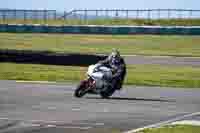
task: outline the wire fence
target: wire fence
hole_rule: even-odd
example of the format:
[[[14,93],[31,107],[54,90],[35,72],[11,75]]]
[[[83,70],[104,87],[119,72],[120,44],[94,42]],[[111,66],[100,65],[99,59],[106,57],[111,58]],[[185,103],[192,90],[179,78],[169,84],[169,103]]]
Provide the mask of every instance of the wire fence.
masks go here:
[[[9,10],[3,9],[5,10],[0,10],[0,23],[6,24],[19,23],[25,24],[30,23],[36,23],[34,24],[40,23],[38,24],[43,23],[48,23],[48,20],[56,20],[57,18],[56,10],[17,10],[7,9]]]
[[[93,20],[117,19],[130,20],[130,19],[141,20],[139,19],[151,20],[166,19],[164,20],[173,19],[200,19],[200,10],[196,10],[174,9],[157,9],[135,10],[124,10],[120,9],[106,10],[73,10],[69,12],[63,11],[65,12],[59,12],[55,10],[23,10],[1,9],[0,12],[0,24],[69,24],[69,21],[79,21],[84,23],[88,21]]]
[[[74,10],[69,14],[64,15],[64,17],[65,19],[70,18],[82,19],[86,19],[105,18],[109,18],[114,19],[112,18],[130,19],[199,19],[200,17],[200,10],[194,10],[176,9],[155,9],[137,10],[121,10],[116,9],[112,10]]]

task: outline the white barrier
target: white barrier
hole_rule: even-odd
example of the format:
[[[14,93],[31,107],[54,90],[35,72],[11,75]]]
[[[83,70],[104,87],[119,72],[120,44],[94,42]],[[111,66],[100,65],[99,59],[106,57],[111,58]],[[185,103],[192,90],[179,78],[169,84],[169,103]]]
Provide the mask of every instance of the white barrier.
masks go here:
[[[200,35],[200,26],[108,26],[88,25],[83,25],[63,26],[59,26],[39,25],[7,25],[1,24],[0,27],[0,32],[5,32],[24,33],[60,33],[89,34],[155,34],[164,35],[162,34],[171,35]]]

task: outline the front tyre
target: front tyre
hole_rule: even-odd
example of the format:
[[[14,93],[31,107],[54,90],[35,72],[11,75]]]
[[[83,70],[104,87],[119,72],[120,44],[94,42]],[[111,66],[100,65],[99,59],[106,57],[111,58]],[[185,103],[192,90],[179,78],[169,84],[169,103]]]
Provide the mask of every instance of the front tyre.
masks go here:
[[[75,90],[74,95],[74,97],[81,98],[82,97],[87,93],[84,82],[81,82],[77,87]]]

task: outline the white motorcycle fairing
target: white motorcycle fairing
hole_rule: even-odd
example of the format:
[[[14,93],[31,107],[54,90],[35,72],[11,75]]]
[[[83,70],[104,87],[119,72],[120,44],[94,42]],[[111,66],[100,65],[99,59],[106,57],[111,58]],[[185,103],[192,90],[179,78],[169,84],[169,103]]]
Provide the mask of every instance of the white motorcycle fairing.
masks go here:
[[[111,69],[104,66],[100,66],[100,68],[98,64],[94,65],[90,65],[87,72],[88,76],[89,76],[94,80],[96,84],[96,88],[99,89],[103,88],[104,85],[108,84],[108,81],[104,80],[103,77],[106,77],[106,79],[111,79],[112,77],[112,73]]]
[[[113,75],[112,73],[112,69],[108,67],[106,67],[100,64],[95,64],[97,65],[92,65],[88,67],[87,75],[87,79],[81,81],[79,85],[76,88],[74,94],[75,97],[80,98],[84,96],[84,95],[88,93],[89,94],[98,94],[103,98],[109,98],[115,91],[116,90],[112,87],[111,83]]]

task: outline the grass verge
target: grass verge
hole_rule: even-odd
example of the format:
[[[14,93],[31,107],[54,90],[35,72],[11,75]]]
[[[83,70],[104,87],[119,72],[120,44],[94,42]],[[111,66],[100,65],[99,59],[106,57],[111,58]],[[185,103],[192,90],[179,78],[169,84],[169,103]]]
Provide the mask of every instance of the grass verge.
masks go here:
[[[102,53],[106,54],[111,52],[112,48],[116,48],[120,50],[122,54],[128,54],[151,55],[159,55],[182,56],[200,56],[200,36],[169,36],[165,35],[161,36],[157,35],[88,35],[56,34],[32,34],[0,33],[0,49],[28,50],[39,51],[44,51],[59,52],[64,53],[62,52],[71,53],[91,53],[95,54],[98,53]]]
[[[39,24],[58,25],[140,25],[138,26],[145,25],[152,25],[171,26],[199,26],[200,24],[200,19],[159,19],[155,20],[143,19],[122,19],[117,18],[113,19],[94,19],[88,20],[72,19],[62,20],[64,19],[59,19],[55,20],[51,19],[46,20],[38,19],[26,19],[28,20],[20,19],[8,19],[4,20],[0,19],[0,24]]]
[[[137,85],[154,86],[176,87],[199,88],[200,86],[200,68],[184,67],[173,66],[167,67],[169,66],[151,65],[132,65],[127,67],[128,73],[127,71],[127,76],[125,80],[125,84]],[[26,64],[4,63],[0,63],[0,79],[7,80],[20,80],[43,81],[55,81],[68,82],[66,81],[74,82],[78,82],[85,77],[85,73],[88,69],[85,67],[76,67],[64,66],[46,65]]]
[[[183,125],[177,125],[171,126],[172,125],[163,127],[159,128],[156,128],[146,129],[142,131],[136,133],[199,133],[200,131],[200,126]]]

